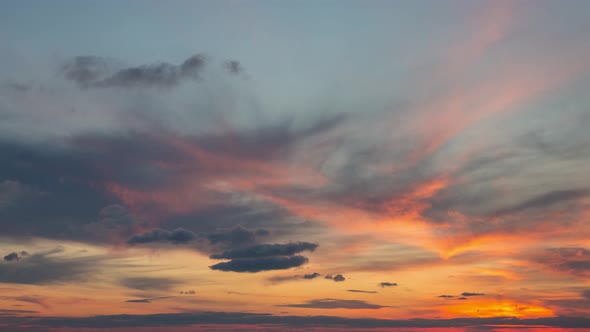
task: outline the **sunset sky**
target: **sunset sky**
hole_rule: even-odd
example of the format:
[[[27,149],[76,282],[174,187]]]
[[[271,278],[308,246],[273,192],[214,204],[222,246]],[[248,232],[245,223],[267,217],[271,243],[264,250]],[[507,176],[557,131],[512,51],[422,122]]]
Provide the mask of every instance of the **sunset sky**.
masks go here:
[[[456,332],[467,326],[508,325],[565,328],[590,326],[590,0],[460,1],[456,0],[148,1],[54,1],[0,0],[0,295],[0,331],[10,331],[270,331],[328,331],[434,327]]]

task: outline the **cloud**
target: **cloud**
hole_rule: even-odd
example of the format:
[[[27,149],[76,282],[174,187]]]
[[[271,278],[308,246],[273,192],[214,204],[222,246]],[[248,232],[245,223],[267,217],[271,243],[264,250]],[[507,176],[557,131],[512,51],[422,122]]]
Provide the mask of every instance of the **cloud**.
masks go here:
[[[322,275],[318,274],[320,273],[315,272],[311,274],[305,274],[303,277],[303,279],[314,279]]]
[[[247,199],[275,187],[291,187],[291,168],[285,160],[301,143],[336,127],[342,122],[341,118],[331,117],[296,126],[288,121],[262,125],[255,128],[196,134],[192,136],[180,135],[168,129],[157,128],[135,129],[115,134],[96,132],[72,135],[64,138],[60,144],[33,144],[10,138],[0,140],[0,154],[5,162],[0,164],[0,173],[8,180],[0,181],[0,227],[6,236],[29,236],[103,244],[124,242],[139,229],[145,230],[144,222],[154,227],[170,225],[168,229],[183,228],[207,236],[216,250],[204,250],[207,254],[256,243],[259,238],[275,235],[275,231],[300,230],[292,211],[271,199],[255,200]],[[232,188],[241,188],[232,192],[212,190],[208,185],[222,179]],[[250,230],[243,227],[231,228],[240,223],[249,226]],[[18,225],[10,221],[19,219]]]
[[[379,292],[375,291],[370,291],[362,290],[350,289],[346,291],[349,291],[347,292],[360,293],[375,294]]]
[[[188,290],[186,291],[181,291],[180,294],[189,295],[196,295],[196,291],[194,290]]]
[[[73,281],[84,280],[91,274],[100,268],[99,263],[105,258],[96,256],[68,258],[57,255],[65,250],[60,247],[55,248],[55,249],[45,252],[31,254],[25,258],[18,261],[14,261],[10,264],[0,264],[0,282],[5,283],[28,284],[39,285]]]
[[[585,189],[579,189],[559,190],[551,191],[525,201],[516,205],[497,211],[497,215],[502,215],[519,212],[525,210],[537,208],[546,208],[555,204],[571,201],[575,201],[590,196],[590,189],[583,188]]]
[[[25,296],[0,296],[0,299],[21,302],[30,303],[38,305],[44,308],[49,308],[49,306],[42,298],[35,296],[29,296],[23,295]]]
[[[579,247],[574,247],[568,248],[562,247],[564,248],[550,248],[539,254],[534,256],[533,259],[542,264],[543,264],[556,271],[565,272],[580,277],[590,277],[590,250]]]
[[[324,277],[326,279],[330,279],[336,282],[341,282],[345,281],[346,278],[342,275],[340,274],[336,274],[338,275],[333,276],[329,274]]]
[[[89,86],[94,82],[99,81],[101,77],[105,75],[112,63],[112,61],[105,58],[94,56],[78,56],[64,64],[61,68],[61,72],[64,76],[66,78],[75,82],[79,85],[85,87]]]
[[[282,270],[300,266],[305,264],[309,261],[306,257],[297,255],[290,257],[270,257],[254,258],[234,259],[230,261],[208,266],[213,270],[239,272],[248,272],[252,273],[273,270]]]
[[[142,290],[163,290],[168,291],[182,283],[175,279],[168,278],[146,277],[132,277],[130,278],[125,278],[120,281],[122,285],[128,288]]]
[[[232,249],[219,254],[214,254],[209,257],[213,259],[224,259],[247,258],[261,257],[282,256],[290,256],[305,251],[314,251],[318,246],[317,244],[306,242],[295,242],[297,243],[279,244],[262,244],[240,249]]]
[[[318,299],[310,300],[304,303],[296,304],[290,304],[276,305],[283,307],[307,308],[326,309],[379,309],[385,307],[379,305],[368,303],[364,301],[358,300],[346,300],[338,299],[327,298],[323,299]]]
[[[20,260],[20,256],[17,252],[13,252],[8,254],[3,257],[4,261],[9,261],[7,262],[16,261]]]
[[[224,66],[229,73],[236,75],[242,74],[244,71],[243,67],[242,66],[239,61],[231,60],[233,61],[228,61],[224,63]]]
[[[446,299],[453,298],[456,296],[450,295],[439,295],[438,298],[444,298]]]
[[[482,293],[465,292],[464,292],[460,294],[462,295],[460,296],[467,297],[479,296],[483,296],[486,294]]]
[[[379,286],[383,288],[386,287],[394,287],[398,286],[397,283],[386,282],[382,282],[378,285],[381,285]]]
[[[124,302],[131,303],[152,303],[153,301],[171,298],[174,296],[161,296],[163,297],[158,297],[142,299],[135,299],[127,300]]]
[[[161,229],[155,229],[148,232],[130,237],[126,242],[131,245],[140,244],[145,244],[157,242],[168,242],[176,244],[184,244],[188,243],[192,241],[197,237],[193,232],[183,229],[179,228],[172,231],[169,231]]]
[[[147,299],[134,299],[132,300],[127,300],[124,302],[133,303],[151,303],[151,300]]]
[[[180,64],[176,65],[164,62],[148,65],[144,65],[113,70],[114,65],[113,62],[103,58],[92,56],[79,56],[62,66],[61,71],[65,78],[75,82],[81,87],[88,88],[133,87],[172,87],[178,85],[184,81],[190,79],[194,80],[198,79],[206,61],[205,56],[201,54],[197,54],[188,58]]]
[[[2,316],[12,316],[24,314],[26,315],[39,314],[39,312],[38,311],[30,310],[14,310],[4,309],[0,309],[0,320]]]

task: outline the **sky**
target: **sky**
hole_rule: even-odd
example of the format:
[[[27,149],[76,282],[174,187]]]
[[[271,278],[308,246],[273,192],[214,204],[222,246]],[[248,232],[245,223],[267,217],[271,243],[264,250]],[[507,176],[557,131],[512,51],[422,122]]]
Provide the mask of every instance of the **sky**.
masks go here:
[[[0,305],[1,331],[366,331],[431,330],[452,332],[485,326],[490,330],[512,327],[546,331],[590,327],[590,38],[590,2],[581,0],[548,1],[544,0],[242,1],[64,1],[0,0]]]

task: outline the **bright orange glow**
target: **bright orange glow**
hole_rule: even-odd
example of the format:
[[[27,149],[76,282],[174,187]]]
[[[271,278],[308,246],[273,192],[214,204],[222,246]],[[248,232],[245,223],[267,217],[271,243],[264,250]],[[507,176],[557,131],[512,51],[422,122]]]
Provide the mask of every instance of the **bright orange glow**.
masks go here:
[[[478,317],[525,317],[529,318],[536,317],[549,317],[554,316],[554,312],[547,308],[532,304],[520,303],[508,300],[480,300],[470,299],[464,301],[460,304],[448,306],[444,308],[444,313],[449,317],[465,316]]]

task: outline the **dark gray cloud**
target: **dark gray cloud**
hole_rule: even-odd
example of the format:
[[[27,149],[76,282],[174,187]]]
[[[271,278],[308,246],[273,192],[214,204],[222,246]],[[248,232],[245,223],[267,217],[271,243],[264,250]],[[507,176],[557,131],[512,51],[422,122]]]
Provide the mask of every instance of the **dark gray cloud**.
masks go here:
[[[590,196],[590,189],[582,188],[584,189],[557,190],[548,192],[510,207],[499,210],[496,214],[498,215],[502,215],[521,212],[525,210],[539,208],[546,208],[555,204],[572,201],[575,201]]]
[[[484,296],[486,294],[482,293],[466,292],[464,292],[460,294],[461,296],[466,297],[480,296]]]
[[[336,282],[342,282],[346,280],[347,279],[343,276],[344,275],[339,274],[335,275],[333,279],[335,283]]]
[[[354,289],[350,289],[346,291],[349,291],[347,292],[360,293],[375,294],[379,292],[375,291],[359,290]]]
[[[6,261],[16,261],[20,259],[20,257],[18,253],[14,252],[11,253],[6,255],[2,258]]]
[[[460,300],[468,300],[468,298],[466,297],[460,297],[456,299]]]
[[[186,291],[181,291],[180,294],[189,295],[196,295],[196,291],[194,290],[188,290]]]
[[[453,298],[456,296],[450,295],[441,295],[437,297],[440,298],[444,298],[446,299]]]
[[[332,280],[336,282],[342,282],[346,280],[346,279],[343,275],[339,274],[333,276],[330,274],[329,274],[325,276],[324,279],[328,279]]]
[[[196,239],[196,234],[190,231],[181,228],[170,231],[159,229],[155,229],[148,232],[130,237],[127,241],[127,243],[132,245],[139,244],[146,244],[158,242],[163,243],[185,244],[190,242]]]
[[[219,324],[223,325],[240,324],[255,326],[262,324],[277,324],[296,327],[315,326],[365,328],[406,328],[465,327],[499,325],[521,326],[526,327],[530,326],[535,327],[541,326],[567,328],[584,328],[590,325],[590,317],[572,317],[520,318],[508,317],[476,318],[430,319],[390,320],[386,319],[364,318],[349,318],[333,316],[277,316],[269,314],[238,312],[194,312],[192,313],[168,313],[144,315],[107,315],[84,317],[0,317],[0,324],[9,324],[13,326],[31,326],[37,328],[61,328],[65,327],[78,328],[100,328],[104,329],[115,328],[160,326],[161,327],[187,326],[199,324]]]
[[[327,298],[323,299],[316,299],[308,301],[304,303],[294,304],[288,304],[276,305],[283,307],[305,308],[328,309],[379,309],[385,307],[379,305],[368,303],[364,301],[358,300],[346,300],[338,299]]]
[[[276,256],[291,256],[304,251],[314,251],[318,246],[317,244],[306,242],[294,242],[296,243],[278,244],[262,244],[240,249],[232,249],[219,254],[214,254],[209,257],[213,259],[224,259],[247,258],[267,257]]]
[[[248,272],[252,273],[264,271],[290,269],[288,268],[298,267],[307,263],[308,259],[303,256],[295,255],[297,256],[285,257],[268,257],[256,258],[234,259],[233,260],[212,265],[209,267],[214,270],[238,272]]]
[[[121,285],[122,285],[128,288],[142,290],[157,290],[170,291],[175,287],[181,284],[181,282],[175,279],[168,278],[146,277],[132,277],[130,278],[125,278],[120,281]]]
[[[242,66],[239,61],[232,60],[224,63],[224,66],[229,73],[236,75],[242,74],[244,72],[244,68]]]
[[[318,274],[320,273],[315,272],[311,274],[305,274],[303,277],[303,279],[314,279],[322,275]]]
[[[133,300],[128,300],[124,302],[133,303],[151,303],[151,300],[147,299],[131,299]]]
[[[95,56],[77,56],[63,65],[61,68],[61,72],[64,76],[66,78],[75,82],[82,87],[86,87],[92,85],[92,83],[100,80],[111,68],[113,60]]]
[[[0,320],[2,316],[6,317],[24,315],[31,315],[40,313],[38,311],[30,310],[18,310],[4,309],[0,309]]]
[[[161,296],[163,297],[159,297],[140,299],[135,299],[127,300],[124,302],[131,303],[152,303],[153,301],[166,299],[174,297],[172,296]]]
[[[383,288],[386,287],[394,287],[398,286],[397,283],[386,282],[382,282],[378,285]]]
[[[48,141],[33,144],[10,139],[0,139],[0,153],[4,162],[0,164],[0,227],[6,236],[23,237],[35,236],[62,240],[72,240],[94,243],[122,243],[133,235],[132,230],[145,228],[132,226],[145,221],[146,217],[158,216],[160,227],[167,229],[184,228],[193,232],[210,234],[209,239],[217,249],[224,250],[244,245],[257,243],[256,237],[275,235],[301,226],[292,222],[294,217],[291,212],[274,203],[237,200],[220,194],[213,194],[207,207],[197,206],[184,212],[171,211],[166,204],[136,202],[132,213],[123,214],[126,209],[121,199],[112,189],[114,184],[122,190],[142,192],[173,188],[188,182],[206,182],[213,177],[246,177],[257,171],[245,170],[238,166],[241,161],[271,162],[284,159],[302,142],[339,126],[343,121],[344,117],[328,117],[297,126],[290,121],[283,121],[253,129],[180,137],[159,127],[110,135],[96,133],[70,136],[55,144]],[[212,166],[187,153],[184,147],[193,147],[224,159],[235,160],[236,167],[222,167]],[[240,223],[253,231],[237,229],[228,233],[231,228]],[[182,147],[175,143],[182,141]]]
[[[190,57],[180,64],[176,65],[165,62],[155,64],[138,66],[119,69],[114,69],[113,62],[103,58],[91,56],[79,56],[62,66],[61,71],[66,79],[72,80],[80,86],[85,88],[96,87],[104,88],[115,87],[173,87],[188,79],[197,80],[206,62],[205,56],[201,54],[197,54]]]

